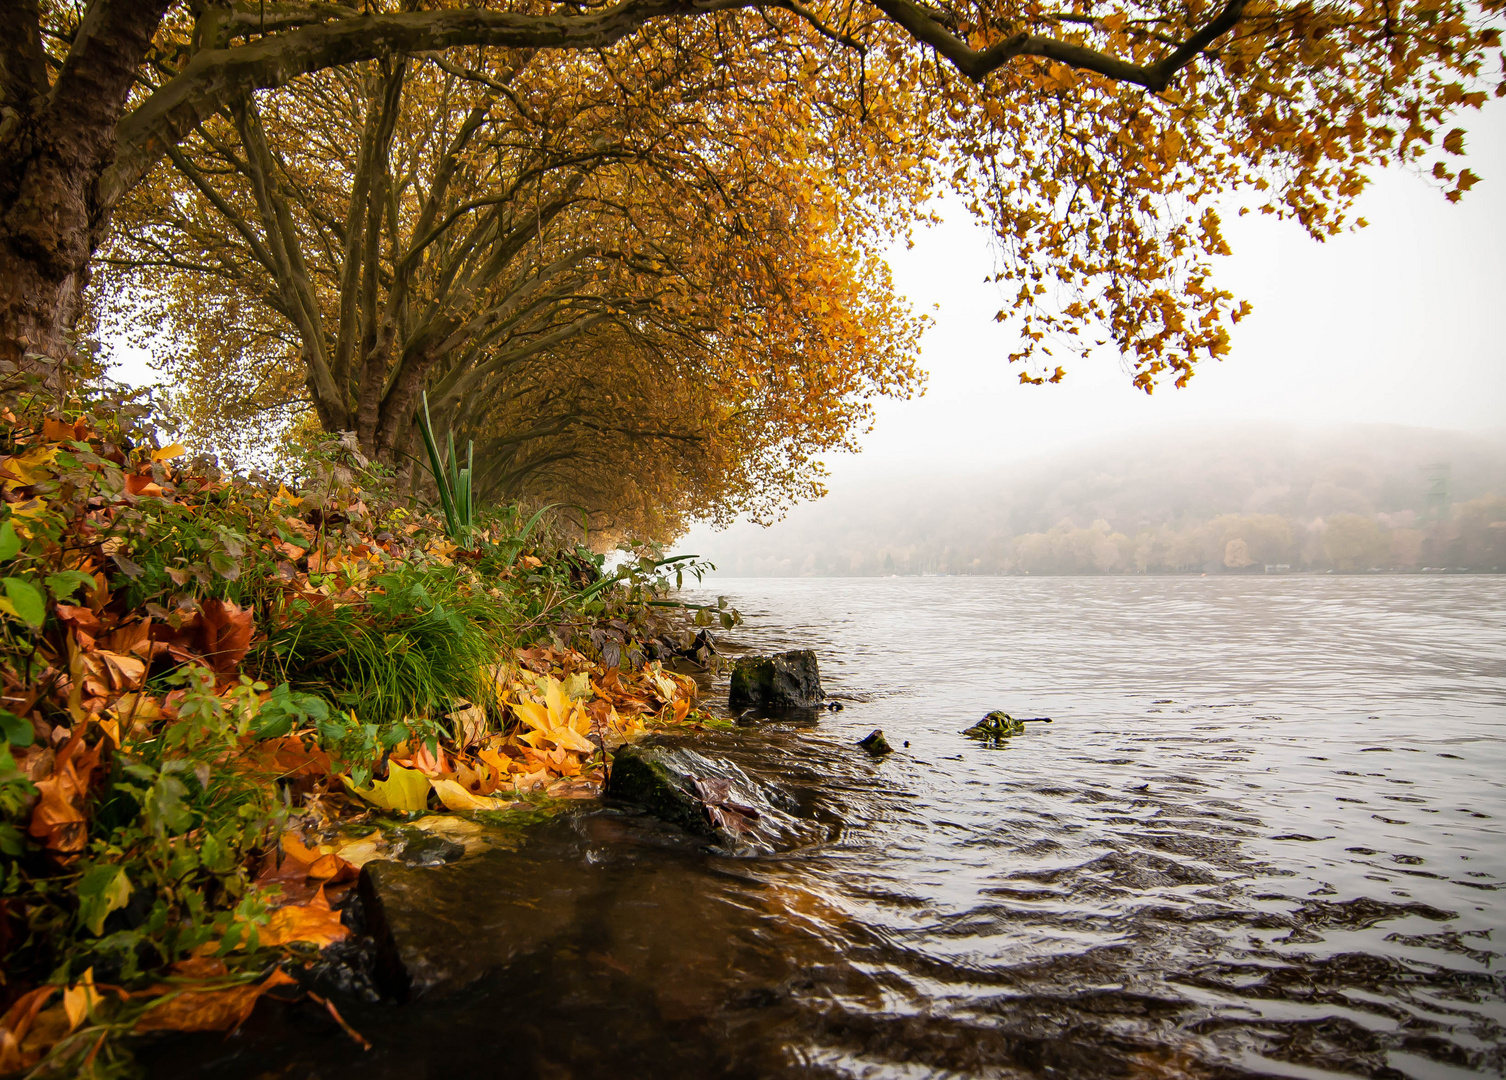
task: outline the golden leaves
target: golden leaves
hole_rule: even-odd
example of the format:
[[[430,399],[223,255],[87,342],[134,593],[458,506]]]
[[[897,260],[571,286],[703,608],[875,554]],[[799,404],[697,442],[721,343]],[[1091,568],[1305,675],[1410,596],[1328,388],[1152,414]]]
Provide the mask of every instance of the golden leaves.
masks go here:
[[[322,947],[346,939],[351,931],[341,923],[339,913],[331,909],[322,884],[308,903],[300,905],[290,904],[275,909],[270,915],[265,926],[257,929],[259,944],[266,946],[277,946],[300,942]],[[325,855],[311,865],[311,876],[334,865],[338,857],[333,855]]]
[[[381,808],[401,812],[412,812],[425,809],[430,785],[428,777],[417,768],[405,768],[398,764],[389,762],[389,776],[384,780],[376,780],[364,788],[358,788],[345,777],[341,777],[349,789],[363,799]]]

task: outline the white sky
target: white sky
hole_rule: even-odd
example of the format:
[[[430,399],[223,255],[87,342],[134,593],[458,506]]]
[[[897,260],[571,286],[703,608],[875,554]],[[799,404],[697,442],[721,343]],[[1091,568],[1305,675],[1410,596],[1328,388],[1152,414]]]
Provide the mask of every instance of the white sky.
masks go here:
[[[1019,458],[1023,449],[1047,451],[1155,426],[1216,423],[1225,419],[1394,423],[1441,428],[1506,429],[1506,346],[1501,333],[1506,299],[1506,102],[1495,102],[1469,119],[1469,166],[1484,179],[1457,205],[1411,173],[1383,173],[1362,199],[1357,213],[1371,222],[1366,229],[1318,245],[1295,225],[1253,215],[1224,222],[1233,255],[1220,261],[1218,282],[1254,304],[1254,313],[1233,329],[1233,353],[1221,363],[1204,363],[1186,390],[1166,386],[1149,398],[1132,388],[1112,351],[1069,364],[1067,380],[1058,386],[1025,387],[1004,360],[1013,345],[993,318],[1000,305],[996,286],[982,283],[993,264],[985,232],[962,210],[891,257],[897,288],[922,312],[941,304],[923,347],[930,388],[921,400],[883,403],[862,455],[829,461],[834,479],[880,471],[957,471]]]

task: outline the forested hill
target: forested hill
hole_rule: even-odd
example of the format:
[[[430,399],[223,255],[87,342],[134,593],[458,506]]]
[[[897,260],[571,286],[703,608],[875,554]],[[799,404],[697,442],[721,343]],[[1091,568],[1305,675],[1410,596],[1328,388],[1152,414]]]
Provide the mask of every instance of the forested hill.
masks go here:
[[[743,523],[724,533],[697,532],[686,540],[731,576],[1054,573],[1338,571],[1447,569],[1506,570],[1506,438],[1393,426],[1351,426],[1322,429],[1248,424],[1110,439],[1081,451],[1021,458],[1017,465],[964,476],[886,475],[840,486],[828,499],[802,506],[769,530]]]

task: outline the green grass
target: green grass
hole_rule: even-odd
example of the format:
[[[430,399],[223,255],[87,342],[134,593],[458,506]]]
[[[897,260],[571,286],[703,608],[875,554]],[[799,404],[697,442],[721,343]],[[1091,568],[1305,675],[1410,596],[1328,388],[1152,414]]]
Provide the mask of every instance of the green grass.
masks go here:
[[[464,583],[451,567],[408,567],[376,578],[365,602],[341,606],[295,601],[283,610],[253,659],[265,679],[288,682],[294,689],[321,696],[342,709],[355,710],[362,721],[385,727],[411,717],[432,717],[450,709],[459,701],[486,702],[488,668],[502,658],[509,643],[505,630],[510,621],[507,604]]]

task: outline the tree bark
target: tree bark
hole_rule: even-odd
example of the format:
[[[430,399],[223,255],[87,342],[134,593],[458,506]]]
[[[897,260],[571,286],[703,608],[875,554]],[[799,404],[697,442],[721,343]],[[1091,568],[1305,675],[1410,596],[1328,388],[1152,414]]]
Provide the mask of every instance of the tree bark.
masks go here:
[[[22,367],[53,367],[27,360],[28,355],[62,359],[93,255],[108,228],[108,205],[98,197],[98,180],[116,159],[116,125],[153,34],[168,5],[166,0],[90,4],[54,83],[47,85],[34,0],[0,0],[0,24],[6,37],[0,74],[0,267],[0,359]]]

